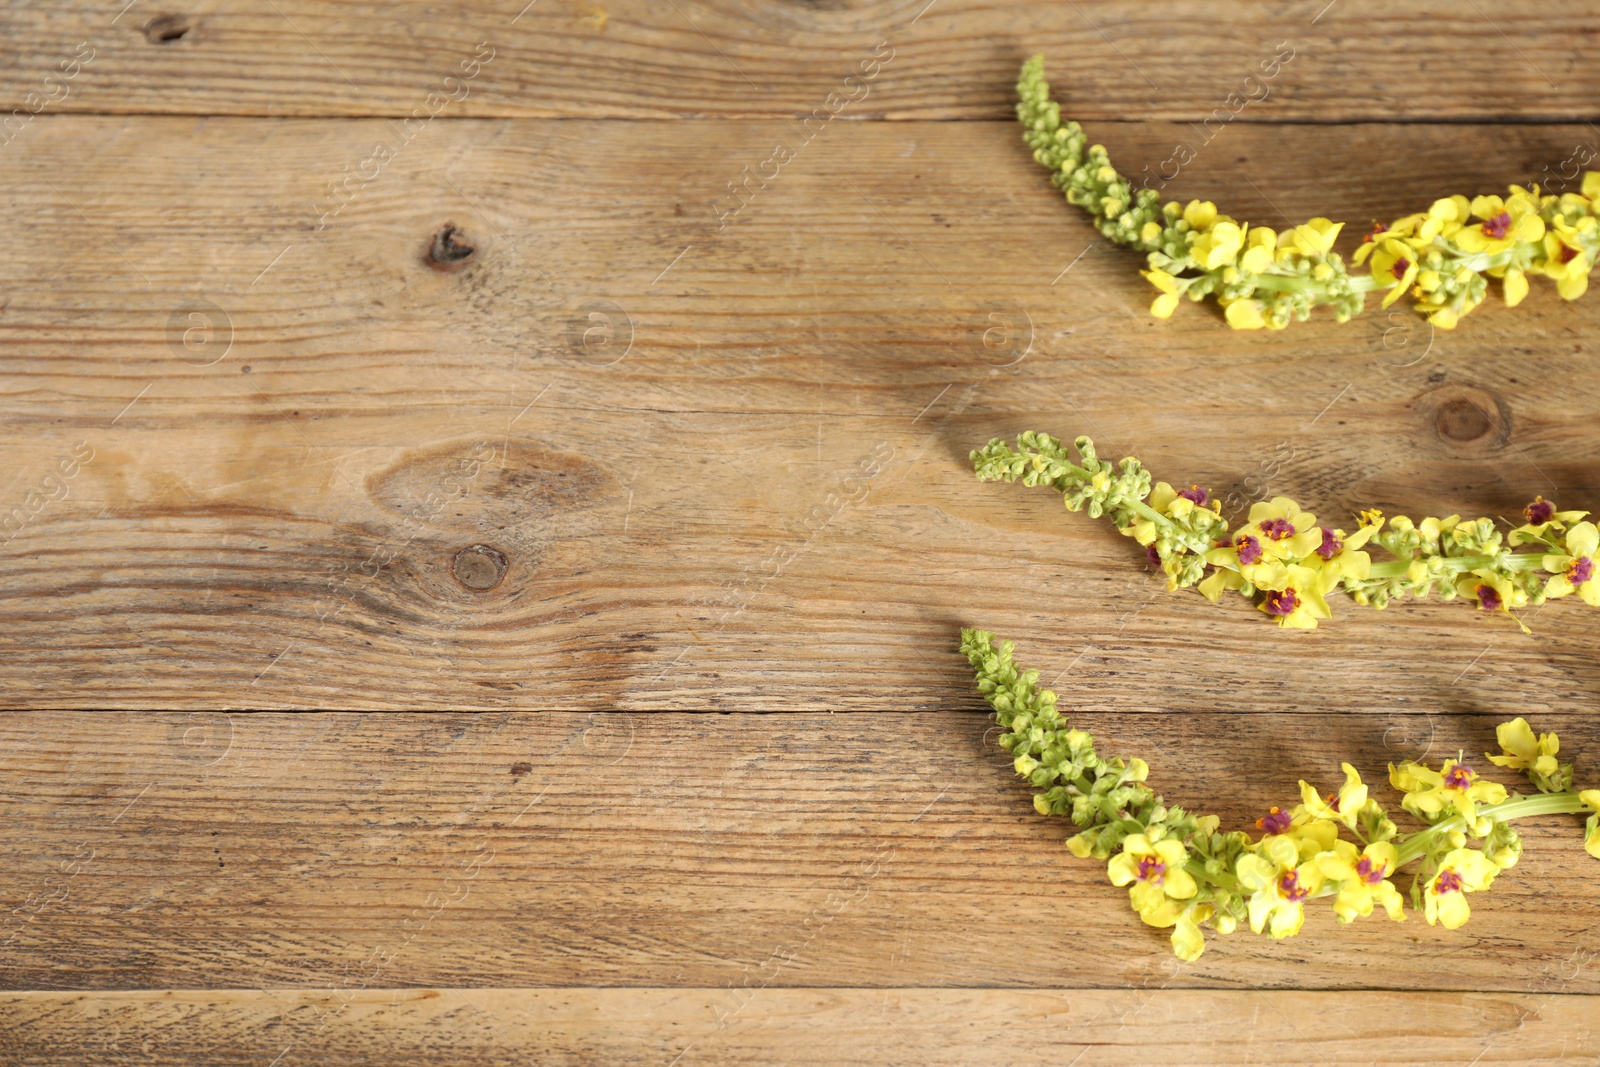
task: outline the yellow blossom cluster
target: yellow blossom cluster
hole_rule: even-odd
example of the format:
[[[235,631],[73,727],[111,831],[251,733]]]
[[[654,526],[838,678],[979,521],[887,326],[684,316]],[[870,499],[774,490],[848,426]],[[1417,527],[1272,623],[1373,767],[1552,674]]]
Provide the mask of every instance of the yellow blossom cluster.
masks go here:
[[[1523,796],[1482,778],[1461,759],[1447,759],[1438,769],[1410,761],[1390,766],[1390,783],[1403,794],[1403,806],[1424,828],[1402,834],[1350,763],[1341,763],[1345,783],[1326,796],[1301,780],[1301,803],[1286,811],[1276,807],[1256,822],[1262,836],[1222,831],[1218,816],[1197,816],[1165,801],[1145,783],[1149,768],[1141,759],[1107,759],[1096,754],[1092,736],[1065,723],[1052,691],[1038,687],[1038,672],[1017,670],[1010,641],[996,646],[991,632],[962,630],[962,649],[1002,729],[1000,744],[1013,755],[1015,770],[1035,789],[1034,806],[1041,814],[1068,816],[1080,831],[1066,841],[1074,856],[1104,860],[1111,884],[1128,889],[1130,905],[1146,925],[1171,931],[1172,950],[1187,961],[1205,952],[1204,926],[1226,935],[1243,926],[1278,939],[1300,933],[1309,901],[1329,898],[1337,920],[1346,924],[1380,910],[1395,922],[1406,919],[1406,898],[1394,883],[1401,869],[1413,864],[1409,901],[1429,924],[1456,930],[1471,917],[1467,895],[1488,889],[1499,874],[1517,864],[1523,845],[1511,821],[1536,815],[1587,814],[1585,850],[1600,859],[1600,790],[1573,790],[1573,764],[1558,762],[1559,740],[1554,734],[1536,734],[1524,718],[1499,725],[1500,754],[1487,757],[1499,766],[1523,770],[1538,792]]]
[[[1507,197],[1451,195],[1434,201],[1429,209],[1374,228],[1352,258],[1369,273],[1353,276],[1333,247],[1343,225],[1320,217],[1282,231],[1231,219],[1209,201],[1165,202],[1151,189],[1136,190],[1113,167],[1103,146],[1089,145],[1078,123],[1063,120],[1043,77],[1043,57],[1035,55],[1022,68],[1017,109],[1026,142],[1070,202],[1088,211],[1105,237],[1147,253],[1150,268],[1142,273],[1159,292],[1150,310],[1156,317],[1170,317],[1182,297],[1197,301],[1212,295],[1224,309],[1227,323],[1236,329],[1283,328],[1291,321],[1304,321],[1316,306],[1330,306],[1341,323],[1360,313],[1367,292],[1384,292],[1384,308],[1408,292],[1433,325],[1448,330],[1486,298],[1489,278],[1500,281],[1506,305],[1517,306],[1528,294],[1530,274],[1551,278],[1564,300],[1583,295],[1600,250],[1600,172],[1586,173],[1579,193],[1542,194],[1538,185],[1509,187]]]
[[[1014,448],[998,437],[970,455],[978,478],[1047,486],[1061,493],[1069,510],[1087,509],[1092,516],[1108,515],[1120,532],[1145,547],[1148,561],[1166,576],[1169,589],[1193,586],[1214,603],[1228,590],[1252,599],[1260,611],[1286,628],[1311,629],[1332,616],[1327,595],[1341,589],[1359,604],[1381,608],[1401,596],[1463,598],[1517,621],[1514,613],[1526,606],[1573,595],[1592,607],[1600,604],[1600,530],[1582,511],[1562,511],[1540,496],[1524,510],[1524,523],[1505,532],[1491,519],[1385,517],[1375,509],[1361,512],[1349,527],[1324,523],[1284,495],[1252,505],[1245,524],[1232,530],[1209,490],[1194,486],[1184,490],[1157,481],[1131,456],[1114,465],[1098,458],[1090,438],[1076,438],[1077,462],[1063,442],[1040,432],[1021,433]],[[1373,560],[1371,548],[1381,548],[1390,558]]]

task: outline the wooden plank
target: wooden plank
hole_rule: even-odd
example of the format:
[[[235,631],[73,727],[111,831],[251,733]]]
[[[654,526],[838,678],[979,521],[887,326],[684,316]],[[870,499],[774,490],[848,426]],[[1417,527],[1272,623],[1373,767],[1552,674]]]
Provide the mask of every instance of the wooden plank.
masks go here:
[[[1576,817],[1529,820],[1523,861],[1473,902],[1473,920],[1459,932],[1378,919],[1338,927],[1329,908],[1314,909],[1301,936],[1281,943],[1246,933],[1215,939],[1196,964],[1177,966],[1164,933],[1142,925],[1098,863],[1075,860],[1061,845],[1067,824],[1037,817],[982,714],[774,715],[37,715],[0,717],[4,764],[1,988],[43,990],[602,986],[977,987],[1364,988],[1557,994],[1600,993],[1594,875]],[[1107,751],[1142,755],[1165,796],[1244,828],[1271,805],[1293,802],[1298,778],[1330,783],[1342,758],[1358,764],[1384,796],[1383,764],[1399,757],[1481,752],[1492,743],[1493,717],[1398,713],[1374,712],[1234,715],[1136,712],[1079,715]],[[1544,715],[1583,768],[1600,743],[1592,714]]]
[[[869,123],[816,143],[720,230],[708,201],[785,126],[463,121],[434,127],[317,229],[326,180],[370,151],[382,122],[40,118],[26,153],[10,157],[7,205],[30,233],[0,264],[0,450],[5,508],[21,502],[81,443],[94,457],[0,552],[4,702],[100,705],[807,709],[946,707],[969,698],[956,629],[978,624],[1027,641],[1031,663],[1076,678],[1070,699],[1098,707],[1320,712],[1333,707],[1591,709],[1600,680],[1584,605],[1563,601],[1532,615],[1534,639],[1457,604],[1402,604],[1380,614],[1339,603],[1335,621],[1311,636],[1278,632],[1242,602],[1222,608],[1160,589],[1129,542],[1035,490],[975,483],[964,457],[991,437],[1030,428],[1096,435],[1107,453],[1136,452],[1159,476],[1237,493],[1288,493],[1327,516],[1359,509],[1513,516],[1538,493],[1575,508],[1600,504],[1592,415],[1600,401],[1586,336],[1600,324],[1600,300],[1564,304],[1543,284],[1514,312],[1488,306],[1448,335],[1397,314],[1341,327],[1324,316],[1282,334],[1238,335],[1208,307],[1153,322],[1137,257],[1106,246],[1049,188],[1007,123]],[[1288,132],[1239,125],[1182,172],[1170,194],[1216,196],[1243,217],[1389,218],[1451,189],[1486,190],[1560,156],[1582,127],[1317,127]],[[1105,124],[1104,138],[1131,172],[1170,153],[1171,125]],[[1452,441],[1437,416],[1464,397],[1494,412],[1505,432]],[[424,257],[447,222],[475,254],[434,270]],[[998,350],[984,346],[996,313],[1017,329]]]
[[[623,0],[465,0],[459,3],[284,0],[265,5],[209,1],[172,9],[81,1],[43,8],[9,4],[0,19],[10,55],[6,111],[287,115],[413,115],[536,117],[806,116],[818,109],[859,118],[998,118],[1009,114],[1017,66],[1032,51],[1050,54],[1060,88],[1082,117],[1327,121],[1507,117],[1566,120],[1594,115],[1592,80],[1584,73],[1600,24],[1584,0],[1470,7],[1438,0],[1402,6],[1359,0],[1240,5],[1208,0],[1131,5],[1104,0],[1067,4],[925,0],[840,4]]]
[[[789,1065],[963,1067],[1031,1062],[1074,1062],[1083,1067],[1132,1062],[1233,1066],[1246,1062],[1361,1067],[1422,1067],[1443,1062],[1563,1067],[1593,1063],[1600,1047],[1594,1027],[1595,998],[1568,995],[1377,992],[1363,993],[1078,990],[768,989],[753,993],[737,1014],[723,1010],[726,989],[377,989],[359,990],[251,990],[0,994],[0,1033],[36,1067],[126,1061],[194,1067],[278,1060],[279,1067],[307,1064],[446,1064],[470,1067],[511,1062],[710,1065],[781,1062]]]

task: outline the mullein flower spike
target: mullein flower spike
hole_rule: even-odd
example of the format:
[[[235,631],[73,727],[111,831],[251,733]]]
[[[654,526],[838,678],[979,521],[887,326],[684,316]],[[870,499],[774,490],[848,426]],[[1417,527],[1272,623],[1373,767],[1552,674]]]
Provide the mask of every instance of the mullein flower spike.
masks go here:
[[[1013,755],[1015,771],[1034,789],[1034,807],[1040,814],[1068,816],[1079,831],[1065,842],[1074,856],[1105,861],[1111,884],[1128,889],[1131,907],[1147,925],[1170,930],[1173,951],[1187,961],[1204,953],[1203,926],[1225,935],[1243,926],[1279,939],[1299,933],[1308,903],[1327,898],[1341,924],[1380,910],[1392,920],[1405,920],[1405,898],[1393,882],[1411,864],[1410,901],[1428,923],[1456,930],[1471,916],[1466,894],[1488,889],[1498,874],[1516,864],[1523,846],[1510,821],[1534,815],[1587,814],[1585,849],[1600,858],[1600,790],[1572,791],[1573,764],[1554,761],[1560,745],[1554,734],[1536,735],[1522,717],[1501,725],[1497,732],[1503,754],[1487,756],[1493,764],[1524,769],[1537,792],[1524,796],[1482,779],[1463,759],[1447,760],[1439,770],[1408,761],[1390,767],[1390,782],[1404,794],[1402,805],[1427,827],[1402,835],[1351,764],[1341,764],[1346,783],[1326,796],[1302,780],[1302,803],[1286,811],[1275,808],[1258,823],[1263,836],[1221,830],[1220,819],[1169,805],[1145,783],[1150,768],[1142,760],[1100,756],[1089,733],[1068,726],[1052,691],[1038,687],[1038,672],[1018,670],[1010,641],[996,646],[991,632],[965,628],[961,647],[1003,732],[998,743]]]
[[[1048,486],[1062,495],[1069,510],[1110,517],[1120,532],[1145,547],[1148,560],[1165,574],[1169,589],[1194,586],[1213,603],[1230,590],[1253,600],[1260,611],[1286,628],[1312,629],[1332,616],[1326,595],[1341,589],[1360,604],[1381,608],[1403,595],[1468,598],[1484,611],[1503,613],[1528,632],[1512,611],[1550,599],[1576,595],[1587,604],[1600,606],[1600,532],[1582,511],[1559,511],[1541,496],[1524,510],[1525,523],[1503,533],[1491,519],[1383,517],[1378,511],[1363,511],[1349,529],[1327,524],[1284,496],[1252,505],[1245,525],[1232,531],[1207,489],[1179,489],[1157,481],[1132,457],[1115,466],[1099,458],[1089,437],[1076,438],[1077,459],[1058,439],[1028,431],[1019,436],[1014,448],[998,437],[970,455],[978,479]],[[1373,560],[1372,548],[1382,549],[1390,558]]]
[[[1104,237],[1146,253],[1150,269],[1143,274],[1159,292],[1150,309],[1157,318],[1170,317],[1183,296],[1195,301],[1214,296],[1234,329],[1283,328],[1292,320],[1305,321],[1314,306],[1329,305],[1340,323],[1360,314],[1367,292],[1387,291],[1381,304],[1387,308],[1407,291],[1434,325],[1448,330],[1486,298],[1489,277],[1499,279],[1506,305],[1515,306],[1528,294],[1528,275],[1550,277],[1565,300],[1583,295],[1600,250],[1600,172],[1585,173],[1581,194],[1541,195],[1538,185],[1510,188],[1508,197],[1456,195],[1435,200],[1428,210],[1374,228],[1352,258],[1368,272],[1352,276],[1332,247],[1343,226],[1320,217],[1280,232],[1220,215],[1214,203],[1163,201],[1158,191],[1135,188],[1113,168],[1103,145],[1089,145],[1078,122],[1063,121],[1043,76],[1043,56],[1024,63],[1018,85],[1017,113],[1028,145],[1071,203],[1087,211]]]

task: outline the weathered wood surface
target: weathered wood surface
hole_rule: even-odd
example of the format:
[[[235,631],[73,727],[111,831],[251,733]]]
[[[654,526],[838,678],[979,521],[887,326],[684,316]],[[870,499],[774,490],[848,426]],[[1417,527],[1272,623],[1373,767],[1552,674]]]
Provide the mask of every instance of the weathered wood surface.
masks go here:
[[[1179,967],[1094,864],[1073,860],[1012,778],[953,645],[962,624],[1009,635],[1109,749],[1145,755],[1166,795],[1241,826],[1351,758],[1378,784],[1387,760],[1484,751],[1496,720],[1527,713],[1579,759],[1600,751],[1592,612],[1566,602],[1530,614],[1533,638],[1457,604],[1346,605],[1315,635],[1279,633],[1246,606],[1165,593],[1126,541],[1040,492],[973,482],[966,452],[1022,428],[1091,435],[1169,478],[1238,498],[1287,492],[1317,511],[1514,515],[1535,495],[1600,508],[1593,340],[1600,296],[1566,306],[1542,284],[1515,313],[1490,306],[1437,337],[1405,311],[1241,336],[1205,307],[1154,323],[1136,257],[1108,247],[1054,193],[1007,122],[1018,61],[1044,50],[1055,86],[1127,173],[1270,225],[1326,213],[1358,231],[1451,193],[1568,176],[1595,148],[1592,4],[1078,4],[675,2],[122,4],[0,9],[0,183],[14,231],[0,265],[0,519],[51,496],[0,547],[0,703],[29,708],[206,709],[198,714],[0,716],[0,1059],[22,1063],[1016,1063],[1592,1063],[1600,919],[1576,818],[1547,818],[1463,932],[1314,915],[1301,939],[1217,938],[1201,962]],[[220,714],[254,708],[493,708],[490,716]],[[799,150],[772,178],[775,145]]]
[[[1600,993],[1600,931],[1579,818],[1530,820],[1524,860],[1473,901],[1473,920],[1459,932],[1374,918],[1340,928],[1328,907],[1314,908],[1300,937],[1280,943],[1246,933],[1216,939],[1196,964],[1177,965],[1163,932],[1143,926],[1097,862],[1076,860],[1061,844],[1069,825],[1037,816],[983,714],[725,716],[663,714],[319,715],[26,715],[0,719],[6,789],[0,835],[9,886],[0,989],[168,989],[542,986],[1071,987],[1137,986]],[[1331,787],[1341,758],[1358,764],[1381,792],[1386,761],[1480,752],[1492,743],[1494,716],[1332,713],[1316,715],[1083,714],[1105,751],[1142,754],[1167,798],[1246,829],[1272,805],[1294,803],[1300,778]],[[1575,757],[1600,751],[1600,731],[1587,714],[1543,716]]]
[[[954,642],[960,624],[1032,639],[1041,670],[1076,665],[1075,702],[1249,711],[1376,707],[1545,710],[1590,706],[1600,680],[1588,608],[1560,602],[1532,615],[1535,638],[1459,604],[1406,603],[1379,614],[1347,604],[1314,636],[1279,632],[1248,607],[1164,592],[1129,541],[1038,491],[975,483],[965,453],[992,437],[1030,428],[1096,435],[1107,453],[1136,452],[1159,476],[1239,494],[1287,492],[1326,516],[1360,509],[1514,516],[1538,493],[1581,508],[1599,501],[1592,341],[1600,299],[1564,304],[1543,284],[1515,314],[1491,305],[1437,337],[1401,310],[1341,326],[1324,316],[1280,334],[1230,332],[1208,306],[1154,322],[1136,256],[1107,247],[1059,200],[1005,123],[876,123],[828,130],[721,230],[707,201],[785,125],[459,121],[429,128],[319,230],[311,207],[326,179],[386,135],[384,123],[50,117],[7,162],[12,206],[30,234],[0,265],[4,504],[21,504],[80,441],[95,455],[4,549],[5,701],[170,706],[469,706],[728,709],[948,707],[968,692]],[[1227,128],[1173,183],[1173,195],[1217,196],[1246,218],[1390,218],[1450,189],[1485,190],[1558,158],[1583,127],[1239,127]],[[1180,127],[1102,123],[1096,130],[1132,171],[1165,158]],[[476,251],[447,273],[423,261],[446,222]]]
[[[652,1067],[766,1063],[844,1067],[983,1067],[1023,1063],[1073,1063],[1080,1067],[1146,1063],[1234,1067],[1246,1063],[1340,1067],[1430,1067],[1442,1063],[1508,1064],[1518,1067],[1584,1067],[1599,1053],[1591,996],[1374,992],[1350,994],[1254,991],[1090,990],[764,989],[751,995],[737,1014],[725,1010],[722,989],[367,989],[0,994],[0,1039],[29,1045],[29,1065],[75,1067],[86,1062],[177,1063],[199,1067],[258,1063],[367,1065],[616,1064]]]
[[[9,5],[0,15],[14,108],[110,113],[399,116],[430,108],[455,116],[529,117],[803,116],[827,107],[856,118],[999,118],[1010,114],[1017,65],[1032,51],[1049,54],[1063,92],[1082,116],[1203,119],[1224,108],[1249,122],[1514,118],[1565,121],[1596,115],[1591,61],[1600,30],[1587,0],[1530,4],[1325,0],[1240,4],[1187,0],[1129,3],[1107,0],[1055,3],[960,0],[735,0],[488,0],[319,3],[315,0],[167,5],[81,2],[43,6]],[[482,44],[489,59],[465,81],[445,82]],[[72,69],[71,79],[44,80]]]

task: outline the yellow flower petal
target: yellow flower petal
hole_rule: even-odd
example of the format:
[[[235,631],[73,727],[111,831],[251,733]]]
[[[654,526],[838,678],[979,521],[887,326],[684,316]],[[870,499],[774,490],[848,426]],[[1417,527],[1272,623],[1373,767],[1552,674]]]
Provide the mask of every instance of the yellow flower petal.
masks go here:
[[[1521,303],[1528,293],[1529,286],[1523,271],[1515,269],[1508,269],[1503,281],[1504,298],[1506,306],[1514,307]]]

